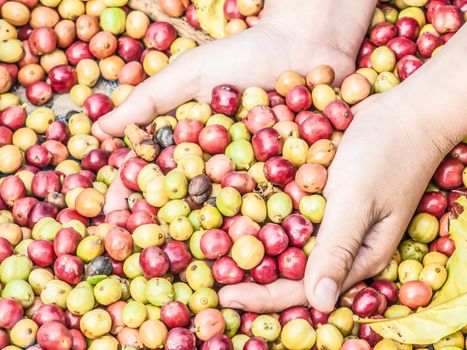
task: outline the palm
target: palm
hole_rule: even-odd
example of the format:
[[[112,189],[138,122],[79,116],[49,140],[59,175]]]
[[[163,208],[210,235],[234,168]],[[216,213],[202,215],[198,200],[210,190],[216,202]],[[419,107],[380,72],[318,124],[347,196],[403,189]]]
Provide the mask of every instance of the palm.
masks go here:
[[[293,39],[266,26],[257,25],[256,27],[232,37],[217,41],[193,51],[190,60],[194,59],[198,66],[193,67],[198,73],[196,79],[198,87],[195,97],[199,100],[209,101],[212,87],[224,83],[228,83],[242,89],[252,86],[258,86],[268,89],[273,89],[276,77],[286,70],[293,70],[305,75],[312,67],[325,63],[337,68],[336,75],[339,80],[351,71],[353,67],[353,60],[337,50],[311,43],[304,44],[304,40]]]

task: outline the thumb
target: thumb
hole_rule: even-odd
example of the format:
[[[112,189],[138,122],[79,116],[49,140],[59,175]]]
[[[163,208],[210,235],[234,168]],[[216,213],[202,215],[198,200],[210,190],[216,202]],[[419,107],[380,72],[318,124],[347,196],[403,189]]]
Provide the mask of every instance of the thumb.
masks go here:
[[[339,296],[341,288],[353,264],[354,260],[369,226],[368,214],[371,209],[360,203],[356,205],[353,199],[358,198],[354,193],[348,192],[336,191],[328,197],[327,209],[317,237],[316,244],[308,260],[305,276],[305,291],[308,300],[313,307],[323,312],[332,311]]]
[[[141,126],[145,126],[153,121],[157,115],[164,114],[187,101],[192,99],[197,93],[197,87],[198,77],[200,70],[199,54],[197,53],[198,47],[182,54],[171,63],[155,75],[135,87],[124,103],[114,110],[98,120],[99,127],[104,133],[118,137],[123,136],[125,127],[129,124],[134,123]]]

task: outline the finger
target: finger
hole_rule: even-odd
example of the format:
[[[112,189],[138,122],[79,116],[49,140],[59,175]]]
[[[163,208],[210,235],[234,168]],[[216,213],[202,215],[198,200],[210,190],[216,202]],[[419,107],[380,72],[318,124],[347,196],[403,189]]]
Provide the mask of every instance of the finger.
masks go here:
[[[303,281],[296,281],[280,279],[267,285],[262,285],[247,282],[223,287],[219,292],[219,298],[221,306],[259,313],[279,312],[293,306],[306,305],[306,298],[303,285]]]
[[[333,310],[343,283],[352,266],[353,262],[369,226],[370,205],[363,203],[354,204],[355,198],[367,198],[363,193],[359,193],[354,186],[354,191],[341,192],[341,191],[334,192],[332,196],[328,196],[327,209],[317,237],[316,244],[308,260],[305,276],[305,290],[308,301],[312,306],[320,311],[327,312]]]
[[[98,120],[99,126],[104,132],[113,136],[122,136],[126,125],[133,123],[144,126],[150,123],[156,116],[167,112],[173,109],[179,105],[193,98],[197,92],[197,83],[199,71],[200,57],[197,51],[201,48],[196,48],[181,55],[175,60],[154,76],[135,87],[130,95],[122,105]]]
[[[123,183],[119,175],[119,173],[110,186],[106,195],[106,202],[104,206],[104,212],[106,215],[111,212],[117,210],[122,210],[128,208],[127,200],[132,191],[127,188]]]
[[[116,210],[120,210],[127,209],[128,207],[127,199],[132,192],[132,191],[125,186],[122,181],[120,175],[120,168],[114,180],[109,187],[106,196],[106,201],[104,207],[104,212],[106,215],[112,211]],[[130,151],[125,158],[124,162],[129,159],[136,156],[135,151]]]
[[[98,122],[97,121],[92,124],[91,134],[99,140],[99,142],[102,142],[107,139],[112,138],[112,136],[105,133],[101,128]]]
[[[347,290],[357,283],[361,281],[374,276],[382,271],[386,267],[398,245],[404,231],[404,219],[393,215],[385,218],[375,224],[366,235],[354,261],[353,265],[344,282],[341,289],[342,292]]]

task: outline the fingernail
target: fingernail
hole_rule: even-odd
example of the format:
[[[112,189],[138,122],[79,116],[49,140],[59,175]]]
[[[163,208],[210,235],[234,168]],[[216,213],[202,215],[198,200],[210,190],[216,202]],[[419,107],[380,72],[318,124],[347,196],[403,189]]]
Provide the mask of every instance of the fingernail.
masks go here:
[[[338,297],[338,290],[337,285],[331,278],[323,277],[318,283],[315,288],[314,292],[316,301],[320,303],[324,309],[328,309],[332,310],[333,309]]]

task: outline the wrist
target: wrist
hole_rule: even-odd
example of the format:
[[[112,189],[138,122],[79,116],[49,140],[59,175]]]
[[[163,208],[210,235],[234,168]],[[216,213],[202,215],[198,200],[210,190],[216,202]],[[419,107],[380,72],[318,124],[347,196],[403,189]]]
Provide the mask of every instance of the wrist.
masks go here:
[[[418,126],[444,155],[467,135],[467,109],[465,103],[465,97],[467,93],[467,86],[465,82],[467,75],[467,68],[465,64],[465,54],[467,50],[467,27],[465,24],[452,40],[434,57],[427,62],[397,88],[390,90],[384,98],[396,107],[398,113],[409,122]]]
[[[344,54],[351,59],[355,60],[362,40],[367,30],[376,4],[376,0],[354,0],[351,4],[337,0],[320,1],[316,0],[292,0],[288,1],[278,0],[266,0],[261,22],[289,33],[291,37],[296,37],[304,42],[315,46],[319,45],[331,48]]]

